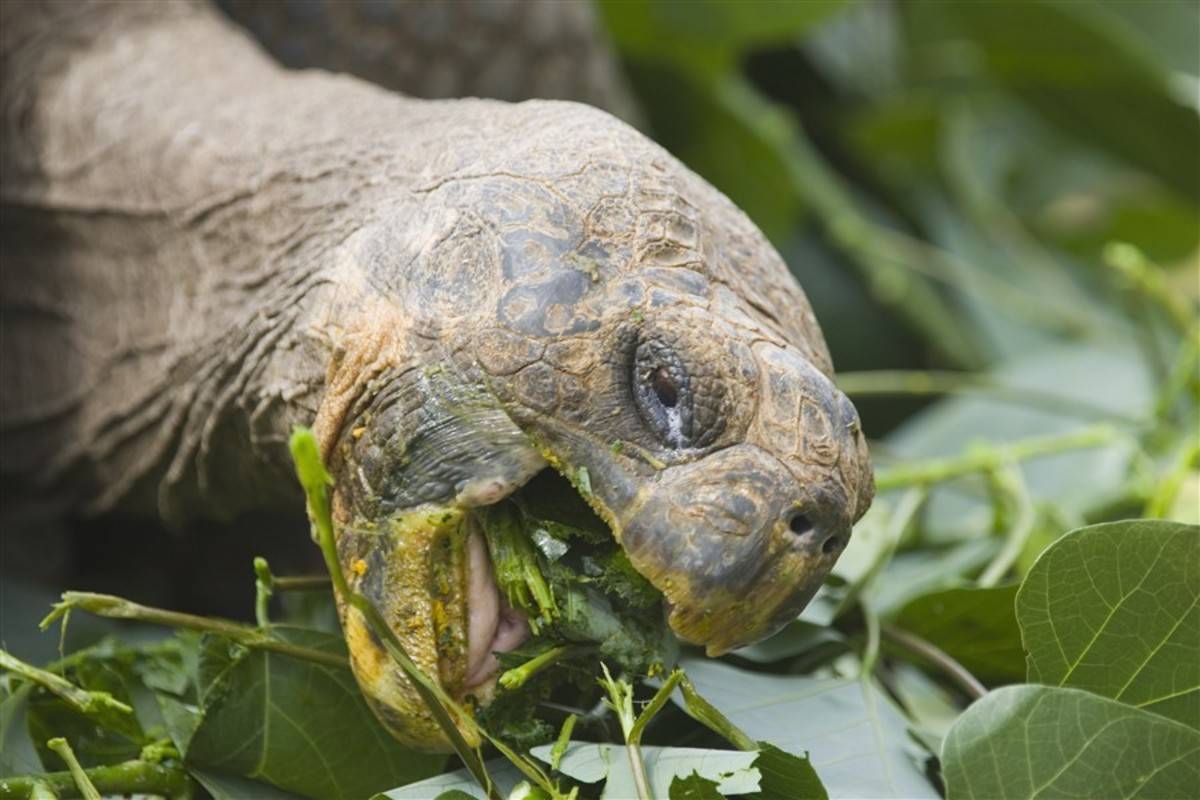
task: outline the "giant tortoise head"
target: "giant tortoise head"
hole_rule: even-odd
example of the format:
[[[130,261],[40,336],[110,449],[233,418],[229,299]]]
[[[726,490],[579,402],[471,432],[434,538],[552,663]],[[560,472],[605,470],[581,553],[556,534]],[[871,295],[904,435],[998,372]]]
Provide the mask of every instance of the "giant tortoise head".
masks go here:
[[[820,586],[873,497],[872,474],[856,410],[832,382],[830,357],[805,295],[767,240],[730,201],[645,137],[601,112],[568,103],[532,102],[514,106],[478,101],[465,140],[444,142],[425,176],[376,210],[373,221],[343,245],[330,321],[333,356],[317,429],[336,480],[334,504],[343,567],[355,586],[380,606],[411,655],[453,695],[487,699],[497,667],[492,651],[510,649],[524,639],[524,623],[498,596],[470,509],[499,501],[545,468],[565,475],[605,522],[638,570],[664,594],[673,631],[715,656],[769,636],[795,617]],[[446,745],[431,718],[353,610],[343,612],[356,674],[382,719],[404,740],[423,747]]]

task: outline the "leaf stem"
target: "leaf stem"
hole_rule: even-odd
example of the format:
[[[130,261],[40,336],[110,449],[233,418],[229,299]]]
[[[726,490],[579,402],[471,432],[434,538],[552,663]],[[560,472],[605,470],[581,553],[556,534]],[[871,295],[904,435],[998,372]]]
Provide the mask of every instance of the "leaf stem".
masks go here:
[[[633,686],[625,680],[613,678],[606,664],[601,662],[603,676],[600,680],[601,685],[605,688],[609,696],[605,701],[618,717],[626,745],[625,750],[629,760],[638,800],[653,800],[648,781],[638,739],[640,739],[640,728],[637,732],[637,739],[632,738],[637,726],[633,711]]]
[[[47,741],[47,747],[57,754],[67,763],[72,780],[82,796],[87,800],[102,800],[101,795],[76,757],[70,745],[65,738],[57,737]]]
[[[142,605],[116,596],[95,593],[67,591],[63,593],[62,600],[40,624],[43,629],[68,611],[77,608],[107,618],[128,619],[175,628],[180,628],[217,635],[253,649],[259,649],[343,669],[350,667],[347,660],[341,656],[285,642],[272,636],[268,632],[227,620],[200,616]]]
[[[1112,242],[1105,247],[1102,254],[1103,262],[1128,283],[1129,288],[1159,306],[1167,318],[1178,330],[1187,335],[1194,325],[1195,312],[1177,291],[1173,290],[1163,270],[1152,262],[1135,246],[1122,242]]]
[[[1095,404],[1036,388],[1007,384],[987,374],[929,370],[873,370],[867,371],[837,373],[836,382],[839,389],[853,397],[884,395],[929,396],[951,394],[984,395],[990,398],[1032,407],[1039,407],[1056,413],[1103,419],[1139,426],[1144,425],[1146,421],[1133,418]]]
[[[137,759],[113,765],[93,767],[83,770],[87,779],[100,796],[148,795],[181,798],[188,796],[188,775],[177,763],[168,765]],[[57,796],[63,798],[83,796],[71,770],[52,773],[20,776],[0,779],[0,800],[30,797],[36,784],[42,784]]]
[[[1194,441],[1183,446],[1174,460],[1167,470],[1158,480],[1158,487],[1145,505],[1144,516],[1150,518],[1165,518],[1168,513],[1190,471],[1200,464],[1200,442]]]
[[[1027,438],[1005,445],[988,444],[974,447],[965,455],[942,459],[932,459],[913,463],[879,472],[876,477],[876,490],[883,491],[908,486],[925,486],[999,468],[1005,464],[1072,450],[1098,447],[1120,439],[1124,435],[1109,424],[1100,424],[1061,434]]]
[[[256,589],[255,614],[257,625],[261,628],[266,628],[270,626],[269,611],[269,602],[273,594],[273,584],[274,580],[267,560],[262,557],[254,557],[253,566],[256,576]]]
[[[935,645],[916,635],[890,624],[883,624],[881,630],[883,637],[904,649],[923,658],[943,672],[973,700],[977,700],[987,694],[987,689],[978,679],[957,661]]]
[[[497,681],[506,689],[515,689],[521,687],[530,678],[547,667],[560,660],[567,655],[582,649],[571,645],[562,645],[548,650],[532,658],[528,661],[503,673]]]
[[[889,517],[883,543],[864,573],[848,587],[835,612],[835,616],[840,616],[852,607],[869,588],[879,574],[891,560],[904,534],[922,507],[928,495],[928,489],[921,484],[909,489],[901,498],[896,508]]]
[[[332,582],[328,575],[303,575],[299,576],[273,576],[273,589],[277,591],[303,591],[332,590]]]
[[[1037,518],[1034,504],[1021,470],[1015,463],[1011,463],[995,472],[996,481],[1016,507],[1016,516],[1003,546],[979,578],[977,582],[980,587],[988,588],[996,585],[1009,571],[1020,555],[1034,528]]]
[[[76,712],[92,720],[96,724],[134,740],[141,739],[142,732],[130,706],[104,691],[86,690],[76,686],[61,676],[25,663],[5,651],[0,650],[0,666],[53,693]]]
[[[753,751],[759,749],[757,743],[741,730],[718,709],[700,695],[690,680],[685,676],[681,681],[680,687],[688,713],[711,730],[724,738],[740,750]]]

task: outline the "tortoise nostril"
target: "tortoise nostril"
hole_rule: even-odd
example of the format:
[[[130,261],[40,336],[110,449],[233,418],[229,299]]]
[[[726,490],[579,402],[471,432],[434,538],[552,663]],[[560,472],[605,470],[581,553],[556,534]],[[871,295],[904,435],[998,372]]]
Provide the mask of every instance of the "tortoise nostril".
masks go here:
[[[837,551],[841,545],[840,537],[834,535],[825,539],[825,540],[822,544],[822,552],[826,554],[831,554]]]
[[[808,533],[813,529],[813,525],[810,519],[805,515],[801,513],[797,513],[790,518],[789,523],[789,528],[795,535],[803,535]]]

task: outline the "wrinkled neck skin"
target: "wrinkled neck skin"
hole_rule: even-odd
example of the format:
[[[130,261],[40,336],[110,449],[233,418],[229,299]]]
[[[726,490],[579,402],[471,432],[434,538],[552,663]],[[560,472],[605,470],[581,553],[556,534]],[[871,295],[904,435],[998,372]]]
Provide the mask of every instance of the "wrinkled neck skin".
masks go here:
[[[717,655],[770,634],[795,617],[826,576],[874,491],[866,448],[854,408],[832,385],[828,352],[805,296],[761,233],[728,200],[638,133],[600,111],[566,102],[411,101],[347,78],[283,71],[203,6],[124,4],[115,8],[64,5],[52,29],[75,31],[69,45],[32,23],[11,26],[5,40],[4,327],[6,368],[18,388],[4,414],[6,440],[25,444],[4,471],[37,474],[42,486],[75,485],[86,508],[147,503],[169,518],[299,502],[284,445],[292,424],[312,424],[336,482],[333,503],[341,563],[354,587],[378,604],[417,663],[463,700],[486,700],[495,687],[479,658],[502,645],[505,611],[490,607],[470,510],[499,501],[548,465],[564,474],[608,524],[637,569],[665,594],[674,631]],[[417,747],[446,748],[441,733],[356,612],[342,610],[352,666],[376,713],[399,738]]]

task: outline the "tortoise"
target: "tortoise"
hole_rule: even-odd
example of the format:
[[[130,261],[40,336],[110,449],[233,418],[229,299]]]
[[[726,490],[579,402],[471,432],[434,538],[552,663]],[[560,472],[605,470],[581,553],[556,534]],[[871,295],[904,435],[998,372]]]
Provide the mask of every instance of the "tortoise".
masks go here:
[[[76,511],[140,508],[169,520],[298,504],[285,439],[294,425],[311,424],[335,482],[332,499],[341,563],[352,585],[378,605],[414,660],[455,697],[489,695],[499,652],[521,643],[524,623],[499,598],[470,510],[499,502],[546,468],[565,475],[606,523],[636,569],[663,593],[672,630],[715,656],[764,638],[795,618],[821,584],[871,500],[874,480],[855,407],[835,388],[829,352],[804,293],[764,236],[732,202],[635,129],[595,107],[562,101],[417,100],[348,76],[283,69],[206,3],[68,3],[3,5],[3,465]],[[448,747],[442,733],[355,610],[340,609],[354,672],[375,713],[399,740],[427,750]]]

